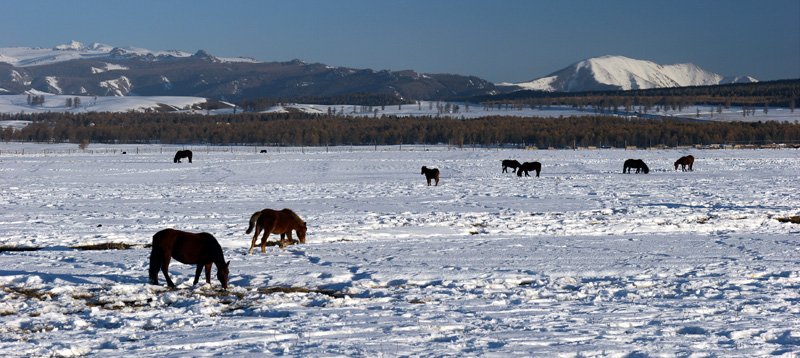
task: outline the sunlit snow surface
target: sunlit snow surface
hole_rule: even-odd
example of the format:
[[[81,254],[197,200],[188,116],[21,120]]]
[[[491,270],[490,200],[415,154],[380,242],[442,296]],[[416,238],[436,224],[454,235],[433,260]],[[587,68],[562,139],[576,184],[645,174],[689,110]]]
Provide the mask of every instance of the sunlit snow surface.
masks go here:
[[[179,147],[90,145],[87,151],[78,150],[76,145],[0,144],[0,245],[4,247],[42,247],[39,251],[0,252],[0,351],[5,356],[107,356],[111,357],[260,356],[333,357],[478,356],[651,357],[762,356],[795,357],[800,347],[800,225],[775,220],[800,214],[800,150],[583,150],[534,151],[410,146],[305,148],[193,147],[193,163],[173,163],[172,156]],[[105,243],[149,244],[154,233],[168,227],[194,232],[207,231],[217,237],[231,266],[230,289],[223,293],[217,280],[191,287],[195,267],[173,262],[169,270],[179,289],[146,284],[150,249],[82,251],[71,246]],[[250,215],[257,210],[291,208],[309,223],[307,243],[245,256],[251,240],[245,232]],[[521,178],[501,171],[501,159],[542,162],[542,177]],[[626,158],[642,158],[652,168],[649,175],[621,174]],[[696,156],[694,172],[673,171],[672,162],[686,153]],[[441,169],[441,185],[428,187],[419,169],[424,165]]]

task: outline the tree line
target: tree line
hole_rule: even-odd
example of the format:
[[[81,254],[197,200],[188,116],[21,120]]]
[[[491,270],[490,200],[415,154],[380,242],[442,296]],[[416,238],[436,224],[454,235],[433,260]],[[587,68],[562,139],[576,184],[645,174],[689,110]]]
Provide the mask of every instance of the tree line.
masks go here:
[[[658,109],[667,112],[698,104],[717,106],[728,108],[732,106],[753,107],[786,107],[793,111],[800,100],[800,80],[794,79],[743,84],[648,89],[644,90],[585,92],[568,93],[564,92],[549,92],[525,90],[501,95],[474,97],[463,100],[492,106],[501,105],[538,107],[554,105],[566,105],[578,108],[589,108],[611,112],[646,112]]]
[[[650,119],[600,115],[581,117],[553,118],[523,118],[508,116],[490,116],[472,119],[385,116],[373,118],[296,113],[244,113],[225,115],[210,115],[166,113],[97,113],[75,114],[53,113],[0,115],[1,120],[30,120],[30,124],[20,129],[7,127],[0,131],[0,140],[69,143],[152,143],[175,144],[322,146],[337,145],[448,144],[458,146],[472,146],[511,145],[549,147],[581,146],[646,147],[658,145],[677,146],[703,144],[761,144],[777,142],[800,143],[800,124],[774,121],[749,123],[739,122],[697,122],[666,118]]]
[[[248,112],[254,112],[263,111],[271,107],[284,103],[297,103],[327,105],[337,105],[345,103],[362,106],[370,106],[375,107],[397,105],[413,103],[413,101],[404,100],[393,95],[366,93],[356,93],[333,96],[308,96],[289,98],[247,98],[235,103],[239,107]]]

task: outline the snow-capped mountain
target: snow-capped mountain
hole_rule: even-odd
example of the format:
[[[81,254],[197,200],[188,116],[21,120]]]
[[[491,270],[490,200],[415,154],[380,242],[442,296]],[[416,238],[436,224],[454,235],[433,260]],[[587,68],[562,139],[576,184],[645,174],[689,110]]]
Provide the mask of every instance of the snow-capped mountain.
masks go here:
[[[66,61],[82,59],[129,58],[147,58],[151,60],[183,58],[187,58],[201,54],[209,55],[201,49],[196,55],[178,50],[156,51],[133,47],[116,47],[98,43],[88,46],[74,40],[67,44],[59,45],[52,48],[42,48],[18,47],[0,48],[0,62],[4,62],[17,67],[26,67],[53,64]],[[222,62],[245,62],[258,63],[253,58],[218,58]]]
[[[517,86],[524,89],[559,92],[569,92],[640,89],[693,86],[715,85],[720,84],[758,82],[750,76],[725,77],[703,69],[691,63],[667,65],[661,65],[650,61],[638,60],[620,56],[604,56],[580,61],[547,76],[527,82],[511,84],[505,83],[500,85]]]
[[[194,96],[234,102],[244,98],[272,97],[293,98],[308,96],[332,96],[359,93],[383,94],[405,99],[427,100],[495,94],[499,91],[495,84],[473,76],[442,74],[421,74],[412,70],[396,71],[334,67],[318,63],[311,64],[298,60],[286,62],[263,62],[248,58],[221,58],[202,50],[191,53],[177,50],[155,51],[132,47],[115,47],[96,43],[88,46],[74,41],[51,48],[11,47],[0,49],[0,94],[48,93],[62,95],[101,96]]]

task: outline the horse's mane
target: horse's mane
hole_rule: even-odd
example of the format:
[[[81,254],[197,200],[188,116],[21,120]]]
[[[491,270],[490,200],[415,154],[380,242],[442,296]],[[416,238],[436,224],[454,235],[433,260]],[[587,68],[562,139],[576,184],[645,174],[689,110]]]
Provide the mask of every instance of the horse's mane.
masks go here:
[[[295,223],[300,226],[304,226],[305,224],[305,222],[294,212],[291,209],[285,208],[281,211],[283,211],[289,214],[292,218]]]
[[[202,237],[207,240],[208,244],[215,247],[219,247],[219,248],[221,252],[221,246],[217,240],[212,234],[205,232],[195,234],[199,237]]]

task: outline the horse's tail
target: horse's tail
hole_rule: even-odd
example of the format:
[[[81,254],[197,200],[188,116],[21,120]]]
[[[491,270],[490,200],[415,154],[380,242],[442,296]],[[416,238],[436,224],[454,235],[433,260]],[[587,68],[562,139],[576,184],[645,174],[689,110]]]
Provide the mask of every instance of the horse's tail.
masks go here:
[[[158,278],[158,274],[162,263],[163,257],[162,249],[159,242],[161,237],[162,231],[160,231],[153,236],[152,248],[150,256],[149,277],[148,284],[157,284]]]
[[[246,230],[246,234],[250,234],[255,226],[257,221],[261,214],[261,211],[258,211],[253,214],[250,219],[248,229]]]

